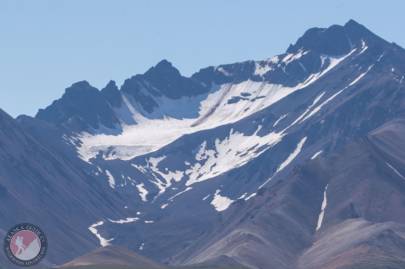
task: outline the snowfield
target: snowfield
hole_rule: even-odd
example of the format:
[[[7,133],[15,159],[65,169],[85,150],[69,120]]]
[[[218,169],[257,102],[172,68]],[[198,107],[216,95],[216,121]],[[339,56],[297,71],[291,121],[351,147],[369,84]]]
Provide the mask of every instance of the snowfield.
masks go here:
[[[82,159],[88,162],[102,151],[104,159],[110,160],[115,159],[129,160],[135,157],[147,154],[155,151],[170,143],[184,135],[193,133],[203,130],[211,129],[223,125],[236,122],[268,107],[289,95],[310,85],[322,77],[355,51],[354,50],[348,54],[337,58],[322,56],[323,68],[320,72],[309,76],[307,80],[293,87],[286,87],[281,85],[248,80],[237,84],[224,84],[220,86],[214,85],[212,90],[207,94],[191,97],[183,97],[179,99],[172,99],[165,97],[152,97],[159,105],[159,112],[148,113],[142,110],[139,104],[129,96],[123,94],[124,106],[116,110],[116,115],[121,121],[122,132],[118,135],[104,134],[104,128],[95,130],[94,134],[85,132],[78,135],[77,139],[81,141],[78,152]],[[287,55],[281,61],[287,64],[302,57],[306,53],[301,51],[298,55]],[[307,115],[301,122],[316,113],[325,104],[322,104]],[[263,73],[263,66],[259,65],[256,72]],[[274,58],[268,62],[273,64],[280,59]],[[284,117],[274,124],[276,126]]]
[[[347,54],[339,57],[320,55],[321,67],[319,72],[311,74],[305,80],[293,87],[289,87],[264,81],[247,80],[239,83],[227,83],[220,85],[212,85],[212,89],[207,93],[194,96],[171,99],[163,95],[155,96],[145,91],[158,105],[158,109],[148,112],[144,111],[141,105],[130,96],[121,92],[123,102],[120,108],[114,108],[115,114],[120,121],[120,126],[115,130],[106,131],[105,127],[89,132],[80,133],[74,140],[79,140],[78,152],[82,159],[91,163],[93,158],[101,156],[105,160],[121,160],[126,161],[155,152],[185,135],[215,128],[237,122],[269,107],[295,92],[303,89],[314,83],[355,52],[364,53],[366,44],[360,49],[354,49]],[[326,89],[315,96],[312,102],[300,114],[293,117],[294,111],[283,111],[272,124],[272,128],[266,133],[260,132],[263,125],[257,125],[257,130],[248,134],[231,129],[225,137],[218,137],[213,141],[202,141],[194,151],[194,156],[181,161],[185,166],[176,169],[162,165],[162,161],[172,163],[170,156],[145,157],[144,162],[135,161],[130,165],[139,172],[149,177],[149,182],[136,182],[128,179],[137,190],[141,201],[154,203],[158,197],[170,189],[170,196],[159,203],[159,209],[164,210],[178,197],[192,190],[194,185],[214,178],[248,163],[281,142],[291,128],[301,124],[318,114],[323,108],[345,90],[358,82],[372,69],[373,65],[362,74],[345,87],[331,95]],[[301,50],[294,54],[274,57],[266,61],[256,62],[254,75],[263,76],[280,65],[285,66],[304,57],[309,52]],[[297,144],[295,149],[280,163],[273,175],[260,185],[258,189],[264,186],[296,159],[303,149],[308,137],[303,137]],[[225,211],[234,201],[220,194],[220,189],[214,193],[206,193],[203,202],[209,198],[216,211]],[[116,183],[117,179],[106,169],[109,186],[113,188],[127,185]],[[239,199],[249,200],[256,195],[256,187],[248,193],[241,193]],[[227,68],[219,67],[215,70],[227,76],[233,76]],[[313,154],[312,159],[317,158],[323,151]],[[279,125],[284,125],[283,130],[278,130]],[[148,199],[149,192],[154,196]]]

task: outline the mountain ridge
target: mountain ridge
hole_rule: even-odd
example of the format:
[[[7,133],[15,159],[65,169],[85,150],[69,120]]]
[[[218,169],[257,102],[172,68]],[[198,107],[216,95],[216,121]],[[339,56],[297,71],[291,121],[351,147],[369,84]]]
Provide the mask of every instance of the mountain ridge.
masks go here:
[[[289,69],[277,69],[272,71],[272,65],[276,64],[280,65],[279,59],[272,58],[268,61],[248,61],[213,67],[203,68],[189,77],[183,77],[177,69],[168,60],[163,60],[148,70],[142,75],[136,75],[124,82],[120,89],[109,82],[104,89],[106,93],[109,85],[115,89],[109,91],[112,99],[110,103],[117,108],[122,102],[118,95],[117,89],[138,100],[140,105],[145,112],[150,113],[159,106],[153,96],[163,95],[173,99],[177,99],[181,97],[198,94],[203,94],[209,92],[212,84],[237,83],[249,79],[261,81],[262,80],[283,84],[289,86],[293,86],[309,76],[308,75],[319,70],[321,63],[319,58],[322,53],[311,45],[307,45],[305,49],[305,40],[312,42],[316,42],[323,37],[311,34],[312,32],[323,33],[328,41],[330,36],[336,34],[334,29],[347,32],[353,32],[356,37],[355,43],[359,43],[362,40],[374,41],[388,45],[386,41],[376,36],[363,26],[351,20],[344,26],[340,26],[334,25],[328,28],[312,28],[305,33],[302,37],[298,39],[295,45],[291,45],[287,50],[285,54],[281,54],[278,58],[282,57],[287,60],[287,66],[295,76],[299,75],[298,81],[295,77],[291,82],[291,78],[287,75]],[[41,109],[35,117],[42,119],[49,120],[49,115],[55,114],[52,105],[45,109]],[[79,89],[86,90],[85,87],[92,87],[86,82],[80,82],[74,84],[66,90],[66,94],[74,89]],[[346,53],[347,55],[354,44],[350,41],[344,40],[341,42],[346,42],[347,49],[340,51],[340,54],[327,53],[324,55],[335,56],[340,56]],[[295,57],[305,57],[303,64],[293,59],[287,59],[291,53],[298,53]],[[112,129],[116,123],[116,119],[110,119],[107,122],[100,124]],[[304,50],[312,52],[304,55],[297,52],[299,49]],[[101,127],[92,120],[89,125],[94,128]],[[106,108],[104,108],[104,114],[99,115],[101,119],[105,118]],[[78,110],[78,117],[85,117],[85,115]],[[215,78],[209,82],[205,77]],[[342,37],[338,35],[338,40],[347,39]],[[77,98],[87,99],[86,95]],[[99,98],[94,93],[92,98]],[[109,103],[108,96],[104,103]],[[175,85],[167,86],[174,81]],[[290,65],[290,61],[298,63]],[[325,46],[325,44],[319,43],[319,46]],[[103,103],[97,100],[96,104]],[[142,89],[147,89],[149,94]],[[163,91],[158,88],[166,88]],[[86,110],[86,113],[93,112]],[[332,31],[332,35],[327,33]],[[317,63],[314,67],[314,62],[319,62]],[[46,110],[51,110],[48,114]],[[306,62],[312,62],[307,65]],[[63,96],[61,100],[63,103]]]
[[[115,245],[126,247],[156,261],[175,266],[191,266],[225,262],[254,269],[275,268],[286,269],[333,268],[337,264],[350,268],[362,263],[368,256],[360,250],[366,249],[375,254],[375,263],[386,262],[401,264],[403,247],[405,188],[403,178],[405,173],[404,140],[405,94],[404,90],[405,50],[381,39],[356,22],[350,21],[345,25],[310,29],[285,53],[263,61],[252,61],[204,68],[187,79],[165,59],[142,75],[135,75],[127,81],[124,90],[111,81],[101,91],[84,82],[74,83],[62,97],[35,117],[19,117],[14,123],[49,151],[88,176],[86,180],[79,177],[72,184],[88,181],[91,187],[85,192],[99,207],[93,216],[75,220],[79,224],[76,232],[82,236],[87,247],[71,253],[79,257],[92,247]],[[52,254],[50,262],[61,264],[68,258]],[[331,34],[341,40],[339,47],[331,47]],[[364,259],[354,259],[346,249],[363,254]],[[78,201],[84,199],[82,190],[73,192]],[[349,231],[354,236],[338,237],[343,231]],[[330,238],[338,242],[336,247],[327,243]],[[318,245],[327,247],[327,253],[322,252]],[[62,195],[59,199],[68,200],[69,196]],[[51,239],[59,237],[52,232]]]

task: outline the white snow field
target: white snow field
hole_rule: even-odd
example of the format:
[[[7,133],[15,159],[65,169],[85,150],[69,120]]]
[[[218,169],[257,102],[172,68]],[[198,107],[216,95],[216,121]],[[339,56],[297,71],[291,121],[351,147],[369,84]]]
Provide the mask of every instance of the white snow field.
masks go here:
[[[214,87],[208,94],[191,97],[184,97],[176,100],[165,97],[152,97],[159,105],[159,112],[146,113],[136,101],[123,94],[124,106],[115,110],[118,118],[122,119],[121,126],[123,130],[121,134],[117,135],[103,134],[101,129],[93,134],[85,132],[78,135],[82,145],[77,149],[82,160],[89,161],[102,151],[105,159],[117,159],[128,160],[157,150],[186,134],[214,128],[229,123],[233,123],[268,107],[294,92],[305,88],[319,79],[354,52],[337,58],[323,56],[322,61],[326,66],[318,73],[310,75],[308,79],[294,87],[287,87],[266,82],[246,81],[236,84],[226,84]],[[301,51],[296,55],[288,55],[280,60],[287,63],[301,57],[306,53]],[[256,72],[263,73],[264,66],[258,64]],[[189,117],[186,111],[196,111],[196,116]],[[269,62],[281,61],[273,57]],[[316,112],[312,111],[304,120]],[[314,105],[323,96],[319,96]]]

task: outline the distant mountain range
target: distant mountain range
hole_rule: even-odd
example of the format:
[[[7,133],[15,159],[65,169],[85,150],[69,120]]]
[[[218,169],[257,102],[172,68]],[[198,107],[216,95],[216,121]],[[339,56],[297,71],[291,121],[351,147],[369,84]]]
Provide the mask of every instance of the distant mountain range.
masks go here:
[[[147,265],[151,268],[175,267],[181,268],[321,269],[405,268],[405,50],[394,43],[389,43],[352,19],[344,25],[310,29],[282,54],[262,61],[250,61],[205,68],[189,77],[184,76],[166,59],[142,74],[129,78],[119,88],[113,80],[100,90],[83,81],[75,83],[66,90],[63,96],[44,109],[40,109],[35,117],[21,116],[15,119],[0,110],[0,236],[16,223],[29,222],[40,226],[48,236],[49,245],[48,254],[41,266],[50,267],[65,264],[63,268],[141,267]],[[13,269],[2,253],[0,264]]]

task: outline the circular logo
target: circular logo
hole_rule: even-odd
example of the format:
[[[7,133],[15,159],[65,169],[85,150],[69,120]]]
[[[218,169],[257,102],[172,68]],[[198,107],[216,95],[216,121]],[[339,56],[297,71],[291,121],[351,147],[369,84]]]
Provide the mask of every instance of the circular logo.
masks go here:
[[[9,232],[8,232],[5,239],[4,246],[5,253],[11,262],[19,266],[32,266],[38,264],[44,257],[46,253],[47,247],[47,240],[45,235],[40,228],[34,225],[25,223],[14,226]]]

